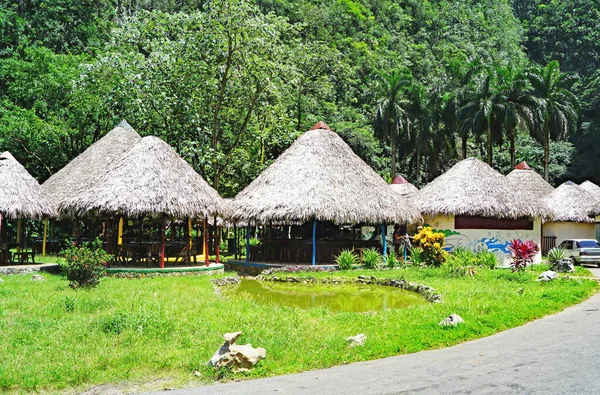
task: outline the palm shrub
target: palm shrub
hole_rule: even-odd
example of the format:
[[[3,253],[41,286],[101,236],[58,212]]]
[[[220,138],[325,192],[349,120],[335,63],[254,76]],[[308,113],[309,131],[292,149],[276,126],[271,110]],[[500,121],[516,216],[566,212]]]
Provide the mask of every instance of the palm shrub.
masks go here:
[[[338,266],[340,270],[350,270],[359,263],[359,257],[355,254],[353,250],[342,250],[338,256],[336,257],[335,262]]]
[[[371,269],[375,269],[381,264],[383,260],[382,256],[377,249],[373,248],[368,248],[363,250],[362,257],[362,263],[364,268]]]
[[[510,265],[513,271],[523,272],[527,266],[532,264],[535,256],[539,251],[539,247],[534,241],[530,240],[523,241],[516,239],[509,244],[508,248],[510,252],[510,257],[511,261]]]
[[[400,263],[396,256],[394,252],[391,252],[386,256],[385,261],[385,266],[390,269],[392,269],[395,267],[399,266]]]
[[[112,256],[103,250],[102,242],[98,237],[94,241],[77,245],[73,243],[67,248],[62,251],[65,259],[60,265],[62,271],[66,276],[69,281],[69,285],[73,288],[89,288],[97,286],[101,279],[106,273],[106,265],[111,260]]]

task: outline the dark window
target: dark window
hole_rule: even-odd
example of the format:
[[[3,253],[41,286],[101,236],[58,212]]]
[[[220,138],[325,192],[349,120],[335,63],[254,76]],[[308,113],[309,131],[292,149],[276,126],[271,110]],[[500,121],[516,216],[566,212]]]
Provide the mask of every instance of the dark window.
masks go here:
[[[593,240],[583,240],[576,242],[579,249],[580,248],[600,248],[600,246],[597,241]]]
[[[455,216],[455,229],[484,229],[507,230],[533,230],[533,221],[526,218],[516,219],[503,219],[491,218],[476,216]]]
[[[566,241],[565,244],[566,242],[565,247],[565,249],[570,250],[574,249],[573,248],[573,242],[571,241]]]

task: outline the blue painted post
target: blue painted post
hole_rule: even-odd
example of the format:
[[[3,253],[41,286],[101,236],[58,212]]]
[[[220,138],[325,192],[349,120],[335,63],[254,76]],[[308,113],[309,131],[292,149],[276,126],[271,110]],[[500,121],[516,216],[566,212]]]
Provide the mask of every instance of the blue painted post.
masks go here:
[[[249,262],[250,254],[250,225],[248,224],[246,228],[246,262]]]
[[[382,231],[381,231],[383,250],[383,258],[385,259],[387,256],[387,231],[386,226],[387,225],[383,224],[381,226]]]
[[[317,245],[316,235],[317,225],[317,221],[315,217],[313,224],[312,244],[312,266],[316,265]]]

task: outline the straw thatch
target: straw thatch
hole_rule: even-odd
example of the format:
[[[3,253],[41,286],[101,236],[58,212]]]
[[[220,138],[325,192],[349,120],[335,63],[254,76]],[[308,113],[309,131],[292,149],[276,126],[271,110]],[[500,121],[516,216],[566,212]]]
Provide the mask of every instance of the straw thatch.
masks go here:
[[[390,187],[391,189],[396,192],[407,198],[411,198],[415,194],[418,192],[418,189],[412,184],[408,182],[405,178],[399,175],[391,182]]]
[[[594,211],[595,201],[594,197],[581,187],[571,181],[567,181],[557,188],[549,195],[545,199],[548,206],[552,211],[554,215],[553,222],[571,222],[594,223],[595,221],[591,215],[595,215]]]
[[[459,215],[514,219],[526,217],[531,218],[539,217],[546,218],[551,215],[549,210],[542,201],[525,199],[519,190],[515,190],[509,181],[502,175],[480,160],[473,158],[469,158],[459,162],[419,191],[416,198],[419,207],[423,215],[434,216],[439,214],[448,216]]]
[[[149,216],[155,218],[165,217],[180,218],[199,218],[223,215],[227,211],[225,202],[214,189],[184,160],[166,143],[157,137],[149,136],[142,139],[120,157],[109,164],[107,168],[94,183],[78,190],[74,195],[61,203],[59,207],[60,211],[72,216],[97,215],[121,215],[131,217]]]
[[[506,177],[513,186],[513,188],[521,191],[525,199],[530,200],[537,200],[542,199],[550,194],[554,191],[554,188],[547,182],[536,172],[530,168],[524,161],[512,170]]]
[[[274,223],[287,224],[317,220],[345,224],[368,223],[372,224],[410,222],[422,220],[419,213],[406,199],[391,190],[388,185],[377,173],[358,157],[346,143],[335,133],[322,124],[320,128],[308,131],[301,136],[270,166],[262,173],[235,198],[232,205],[233,220],[265,224]]]
[[[0,155],[0,186],[0,211],[3,217],[13,219],[38,219],[44,217],[51,217],[56,215],[55,206],[51,200],[38,183],[18,161],[9,153],[9,152],[5,152]]]
[[[139,134],[124,120],[103,137],[93,144],[59,171],[50,177],[47,181],[42,184],[43,188],[58,206],[72,195],[74,191],[92,181],[105,171],[108,164],[118,157],[140,140]]]
[[[599,186],[588,180],[580,184],[580,187],[586,191],[593,196],[596,202],[596,203],[600,203],[600,186]]]

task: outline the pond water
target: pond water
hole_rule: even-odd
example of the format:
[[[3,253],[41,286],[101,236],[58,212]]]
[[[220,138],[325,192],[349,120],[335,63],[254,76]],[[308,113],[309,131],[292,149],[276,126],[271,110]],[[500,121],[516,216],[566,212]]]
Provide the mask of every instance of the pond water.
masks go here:
[[[360,284],[312,284],[264,282],[248,279],[242,279],[240,285],[224,289],[224,294],[229,297],[242,296],[253,298],[259,303],[291,306],[306,309],[318,307],[328,309],[334,312],[365,312],[404,308],[415,305],[427,303],[424,297],[417,293],[387,286]]]

